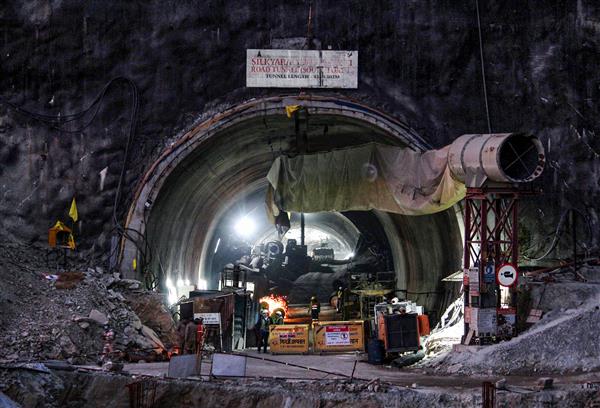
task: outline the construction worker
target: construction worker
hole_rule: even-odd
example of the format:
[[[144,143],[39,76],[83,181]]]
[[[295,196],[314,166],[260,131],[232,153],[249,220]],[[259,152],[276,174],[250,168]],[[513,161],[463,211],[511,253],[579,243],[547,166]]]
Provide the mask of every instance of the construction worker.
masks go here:
[[[268,342],[269,334],[269,325],[271,324],[271,320],[269,317],[269,313],[267,309],[263,309],[259,317],[258,321],[256,325],[258,329],[259,336],[258,349],[259,354],[262,346],[265,354],[267,351]]]
[[[276,325],[280,325],[284,324],[284,320],[282,311],[278,310],[277,310],[272,318],[272,324]]]
[[[336,294],[337,298],[336,299],[336,309],[337,313],[340,313],[342,309],[343,305],[343,301],[344,293],[343,288],[340,286],[337,291]]]
[[[185,332],[184,347],[184,354],[194,354],[196,351],[197,326],[193,320],[188,322],[186,326]]]
[[[203,318],[199,318],[194,320],[196,324],[197,328],[196,335],[197,333],[196,340],[196,352],[197,354],[202,353],[202,351],[204,343],[204,331]]]
[[[316,296],[312,296],[311,299],[309,310],[312,320],[318,320],[319,318],[320,308],[320,304]]]

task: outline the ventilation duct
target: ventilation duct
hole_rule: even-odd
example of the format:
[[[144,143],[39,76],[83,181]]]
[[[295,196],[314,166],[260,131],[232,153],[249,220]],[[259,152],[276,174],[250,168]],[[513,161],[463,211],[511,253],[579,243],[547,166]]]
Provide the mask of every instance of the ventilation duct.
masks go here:
[[[270,185],[267,194],[267,207],[272,219],[284,211],[307,212],[365,210],[374,209],[408,215],[430,214],[445,210],[464,198],[467,187],[481,187],[487,180],[502,183],[518,183],[529,182],[537,178],[543,171],[545,160],[543,148],[538,139],[532,136],[518,133],[463,135],[450,145],[440,149],[420,152],[401,147],[371,143],[360,146],[326,152],[301,155],[293,157],[281,156],[274,161],[267,176]]]

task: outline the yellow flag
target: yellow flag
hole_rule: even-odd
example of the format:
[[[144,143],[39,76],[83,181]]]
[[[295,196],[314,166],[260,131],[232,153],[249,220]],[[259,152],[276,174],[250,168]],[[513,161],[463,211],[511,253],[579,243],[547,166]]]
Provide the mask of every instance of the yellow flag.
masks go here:
[[[301,108],[301,106],[299,105],[288,105],[286,106],[285,107],[286,113],[288,118],[292,118],[293,113]]]
[[[73,198],[69,212],[69,216],[72,218],[74,222],[77,222],[78,218],[78,214],[75,198]]]

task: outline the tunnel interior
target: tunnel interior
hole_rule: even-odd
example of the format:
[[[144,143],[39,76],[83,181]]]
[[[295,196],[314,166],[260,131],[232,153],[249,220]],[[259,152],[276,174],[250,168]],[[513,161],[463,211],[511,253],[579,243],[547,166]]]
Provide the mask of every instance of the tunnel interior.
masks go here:
[[[324,151],[373,142],[409,147],[388,129],[352,117],[325,113],[302,114],[289,119],[283,110],[273,114],[250,117],[207,136],[172,169],[161,185],[149,210],[145,213],[146,239],[152,254],[148,267],[158,275],[161,290],[169,291],[173,301],[192,285],[200,289],[218,289],[220,272],[224,265],[235,261],[261,244],[266,244],[279,238],[272,224],[267,221],[264,200],[267,183],[265,177],[274,159],[281,154],[294,155],[302,151],[311,152]],[[413,217],[377,211],[305,214],[306,234],[309,255],[318,247],[328,247],[334,250],[336,260],[342,263],[323,273],[314,270],[302,271],[285,291],[291,297],[303,302],[312,291],[325,301],[349,265],[342,262],[349,259],[352,267],[361,262],[354,252],[360,245],[369,256],[363,260],[367,268],[395,271],[396,296],[413,300],[422,305],[435,317],[447,305],[456,289],[445,287],[441,279],[457,271],[461,265],[462,245],[457,210],[453,208],[438,214]],[[299,238],[299,214],[291,214],[291,228],[282,239],[283,246]]]

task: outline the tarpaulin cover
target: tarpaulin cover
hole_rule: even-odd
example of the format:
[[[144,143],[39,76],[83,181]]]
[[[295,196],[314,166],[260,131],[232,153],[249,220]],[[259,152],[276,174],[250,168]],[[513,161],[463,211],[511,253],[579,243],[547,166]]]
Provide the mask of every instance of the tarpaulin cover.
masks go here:
[[[267,176],[269,183],[266,201],[269,214],[271,218],[278,215],[280,211],[305,212],[364,210],[376,209],[389,212],[410,215],[431,214],[445,210],[464,198],[466,190],[463,183],[453,178],[449,168],[447,159],[448,147],[422,152],[417,152],[401,147],[370,143],[365,145],[328,152],[300,155],[292,158],[281,156],[275,159]]]

